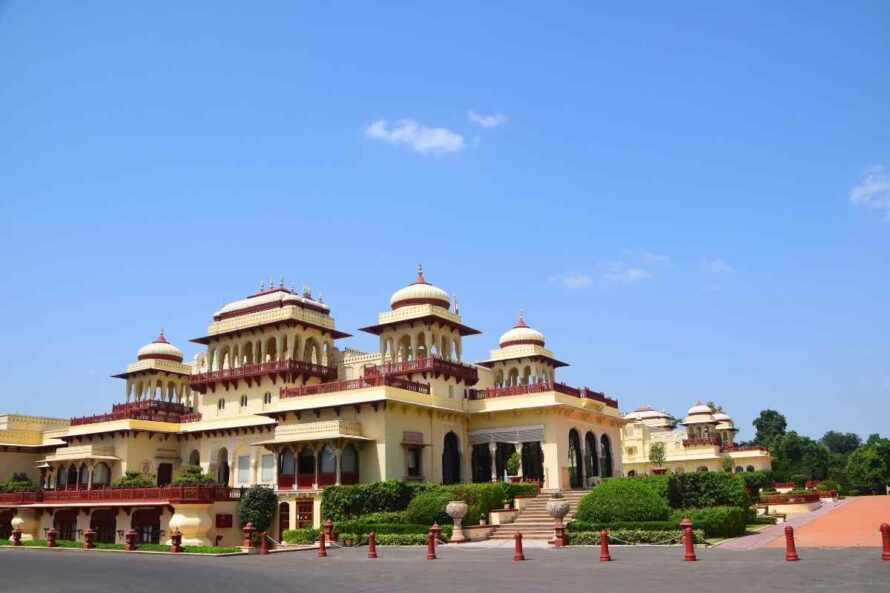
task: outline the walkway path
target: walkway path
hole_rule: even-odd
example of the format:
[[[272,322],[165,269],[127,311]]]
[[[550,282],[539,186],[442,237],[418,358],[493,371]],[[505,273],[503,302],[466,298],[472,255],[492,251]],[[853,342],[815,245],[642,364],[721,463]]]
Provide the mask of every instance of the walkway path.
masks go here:
[[[787,523],[768,527],[751,535],[727,541],[718,546],[722,549],[737,550],[767,547],[779,548],[785,546],[784,529],[787,524],[795,528],[795,541],[797,547],[844,547],[881,546],[879,528],[882,522],[890,522],[890,496],[875,496],[850,498],[835,504],[826,504],[820,509],[811,513],[789,517]]]

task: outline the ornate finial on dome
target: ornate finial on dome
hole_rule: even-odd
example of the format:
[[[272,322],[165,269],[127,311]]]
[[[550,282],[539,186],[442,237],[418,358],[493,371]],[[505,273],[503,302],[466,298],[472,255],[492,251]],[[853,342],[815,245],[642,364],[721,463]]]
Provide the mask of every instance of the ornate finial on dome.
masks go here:
[[[311,291],[311,286],[309,285],[304,285],[302,291],[302,297],[307,298],[311,299],[312,298]]]
[[[514,327],[519,328],[521,328],[528,327],[524,320],[524,313],[522,309],[520,309],[519,312],[517,323]]]
[[[423,268],[422,263],[418,263],[418,275],[416,279],[414,284],[428,284],[424,277],[424,272]]]
[[[453,298],[454,310],[455,314],[459,314],[459,310],[458,299],[456,293],[453,294]]]
[[[295,286],[295,282],[292,282],[290,289],[291,292],[294,293],[296,292]]]
[[[317,301],[317,302],[321,304],[324,304],[324,300],[323,295],[320,291],[319,293]]]
[[[161,326],[159,334],[154,343],[168,343],[168,342],[165,337],[164,332],[164,328],[162,327]]]
[[[264,280],[261,280],[260,284],[259,291],[262,292],[265,290],[265,285]]]
[[[284,276],[282,275],[281,274],[279,284],[279,288],[284,288]]]
[[[269,285],[269,290],[274,290],[274,281],[271,279],[270,278]]]

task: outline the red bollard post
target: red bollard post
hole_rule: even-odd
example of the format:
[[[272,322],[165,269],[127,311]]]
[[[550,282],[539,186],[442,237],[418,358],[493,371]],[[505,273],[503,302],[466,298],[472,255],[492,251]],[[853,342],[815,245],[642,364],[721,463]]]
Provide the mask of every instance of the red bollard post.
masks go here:
[[[136,542],[137,532],[132,527],[126,531],[125,536],[125,551],[136,551]]]
[[[368,558],[374,559],[378,557],[376,550],[376,536],[374,531],[370,531],[368,537]]]
[[[12,532],[12,546],[16,547],[21,546],[22,530],[19,528],[15,528]]]
[[[89,526],[83,533],[84,540],[83,545],[83,549],[87,550],[95,548],[94,540],[95,536],[95,532]]]
[[[248,522],[243,529],[243,538],[242,547],[249,548],[253,546],[253,542],[252,540],[253,534],[257,531],[252,522]]]
[[[268,533],[265,531],[263,531],[261,536],[260,555],[269,555],[268,537]]]
[[[679,524],[683,532],[684,554],[684,561],[696,561],[697,559],[695,554],[694,545],[693,523],[687,516]]]
[[[335,541],[333,535],[333,525],[332,521],[328,518],[324,524],[324,531],[326,538],[329,542]]]
[[[881,558],[886,561],[890,560],[890,527],[887,523],[883,523],[880,527],[880,531],[882,535],[882,551]]]
[[[553,545],[560,548],[565,546],[565,527],[561,519],[557,519],[555,524],[554,531],[554,536]]]
[[[786,526],[784,530],[786,538],[786,561],[798,561],[799,557],[797,553],[794,538],[794,531],[792,526]]]
[[[182,535],[179,529],[177,527],[171,535],[171,545],[169,551],[171,553],[182,553],[181,541],[182,543]]]
[[[432,524],[431,530],[436,541],[437,544],[440,539],[442,529],[435,520],[433,526]]]
[[[608,543],[608,533],[605,529],[600,532],[600,540],[601,550],[600,561],[610,561],[612,560],[610,555]]]
[[[427,560],[433,560],[437,559],[435,548],[435,538],[432,528],[428,534],[427,541],[428,545],[427,550]]]
[[[517,531],[514,536],[514,552],[513,561],[524,561],[525,559],[522,542],[522,536],[521,532]]]
[[[319,540],[318,557],[327,557],[326,546],[326,538],[325,533],[323,530],[319,536]]]
[[[56,541],[58,532],[55,528],[51,528],[47,533],[47,547],[52,548],[57,547]]]

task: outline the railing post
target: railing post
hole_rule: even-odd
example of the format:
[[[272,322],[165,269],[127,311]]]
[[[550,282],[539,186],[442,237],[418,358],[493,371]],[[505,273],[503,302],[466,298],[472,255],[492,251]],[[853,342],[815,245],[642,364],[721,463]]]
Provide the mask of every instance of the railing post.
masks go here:
[[[319,536],[319,540],[318,557],[325,557],[327,556],[325,540],[325,534],[323,530]]]
[[[171,536],[171,540],[170,553],[182,553],[181,541],[182,543],[182,536],[181,532],[177,526]]]
[[[608,542],[609,538],[607,530],[603,529],[600,534],[600,542],[601,548],[600,561],[610,561],[612,560],[610,555]]]
[[[890,526],[886,523],[882,523],[879,529],[881,533],[882,539],[882,560],[890,561]]]
[[[261,539],[260,552],[261,555],[269,555],[268,537],[268,533],[264,530],[261,535]]]
[[[684,561],[697,561],[694,548],[694,542],[693,525],[690,519],[687,517],[681,521],[680,526],[683,531],[684,553]]]
[[[376,536],[374,531],[370,531],[368,535],[368,558],[373,559],[378,557],[376,549]]]
[[[252,537],[256,530],[252,523],[253,522],[248,522],[243,529],[243,538],[242,547],[247,548],[253,547]]]
[[[787,525],[784,529],[786,540],[786,561],[798,561],[799,557],[797,553],[794,538],[794,531],[792,526]]]
[[[434,535],[431,528],[427,537],[427,560],[436,560],[435,542]]]
[[[517,531],[514,536],[514,552],[513,561],[524,561],[525,559],[523,549],[522,540],[522,536],[521,532]]]

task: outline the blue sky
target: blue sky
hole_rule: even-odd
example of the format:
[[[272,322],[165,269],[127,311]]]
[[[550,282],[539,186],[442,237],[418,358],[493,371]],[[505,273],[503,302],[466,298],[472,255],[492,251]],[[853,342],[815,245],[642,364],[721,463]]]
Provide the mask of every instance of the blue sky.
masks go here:
[[[750,420],[766,406],[782,410],[792,427],[816,437],[828,429],[885,433],[890,409],[890,81],[890,7],[885,3],[642,3],[448,3],[438,9],[419,3],[232,3],[218,2],[70,2],[0,1],[0,317],[0,410],[63,415],[99,413],[123,398],[122,382],[107,377],[122,370],[162,326],[191,359],[215,309],[280,276],[323,293],[341,329],[357,335],[341,344],[374,349],[377,339],[354,330],[375,321],[393,291],[411,281],[421,260],[429,280],[458,295],[465,322],[485,332],[465,341],[466,358],[483,358],[522,308],[557,356],[573,364],[560,375],[567,383],[603,390],[619,399],[624,410],[646,403],[681,415],[696,399],[722,402],[751,438]]]

